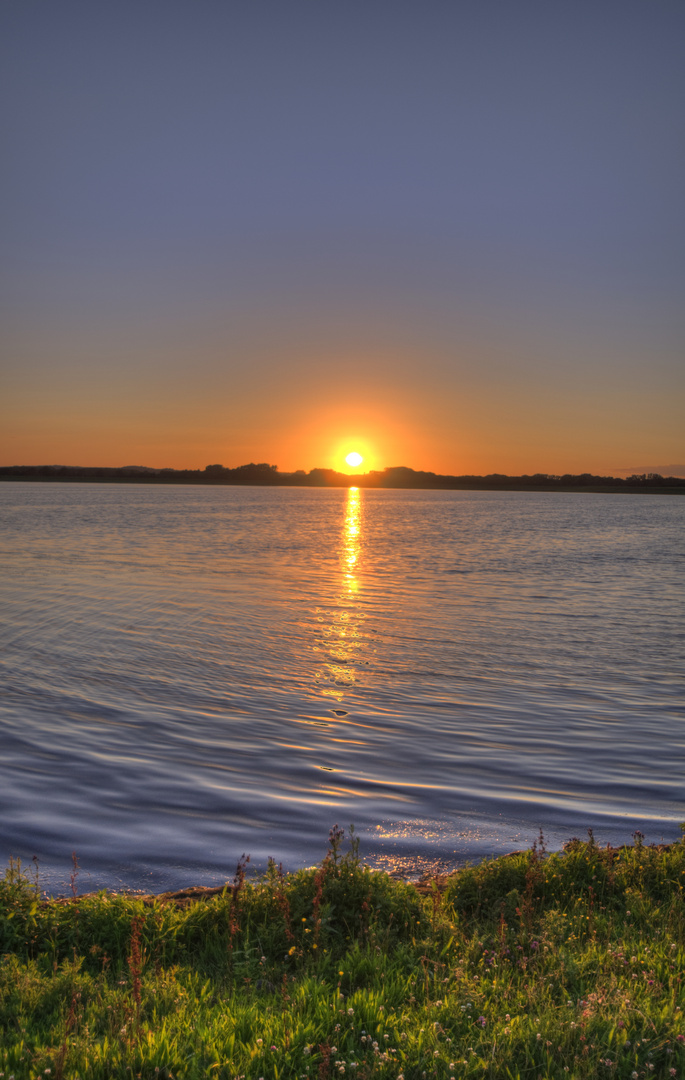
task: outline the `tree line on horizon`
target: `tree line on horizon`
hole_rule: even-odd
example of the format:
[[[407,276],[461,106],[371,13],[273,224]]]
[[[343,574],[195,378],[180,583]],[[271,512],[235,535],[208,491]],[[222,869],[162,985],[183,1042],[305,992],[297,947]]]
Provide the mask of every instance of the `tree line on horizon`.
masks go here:
[[[615,490],[685,489],[685,477],[665,477],[656,473],[635,474],[626,478],[607,477],[589,473],[560,475],[541,473],[512,476],[498,473],[483,475],[468,474],[456,476],[416,470],[406,466],[389,467],[381,471],[373,470],[363,474],[344,474],[333,469],[315,468],[309,471],[279,472],[277,466],[266,463],[251,463],[228,469],[220,464],[210,464],[203,469],[156,469],[143,466],[93,467],[53,465],[0,467],[0,480],[166,483],[196,483],[206,485],[221,485],[335,487],[455,489],[471,488],[503,490],[511,488],[542,489],[610,487]]]

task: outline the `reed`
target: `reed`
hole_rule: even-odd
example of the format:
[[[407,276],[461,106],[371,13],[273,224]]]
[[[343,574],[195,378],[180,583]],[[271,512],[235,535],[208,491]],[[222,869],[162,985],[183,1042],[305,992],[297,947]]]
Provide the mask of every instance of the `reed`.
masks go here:
[[[592,838],[571,841],[561,853],[547,854],[541,841],[529,851],[467,867],[446,878],[409,885],[361,865],[354,833],[348,851],[336,826],[320,867],[286,875],[272,862],[263,879],[246,879],[244,861],[226,888],[150,897],[105,892],[52,899],[41,895],[36,879],[12,862],[0,885],[0,1080],[123,1078],[208,1078],[330,1080],[335,1077],[447,1080],[453,1078],[685,1077],[683,998],[685,843],[647,847],[639,833],[626,848],[600,848]]]

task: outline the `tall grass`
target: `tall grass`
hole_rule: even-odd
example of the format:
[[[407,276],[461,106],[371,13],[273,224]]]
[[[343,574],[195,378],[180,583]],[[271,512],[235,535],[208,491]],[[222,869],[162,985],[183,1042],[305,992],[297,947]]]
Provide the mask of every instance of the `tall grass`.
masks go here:
[[[0,884],[0,1068],[5,1080],[136,1077],[330,1080],[335,1077],[447,1080],[451,1078],[685,1077],[683,994],[685,843],[648,848],[639,834],[623,849],[599,848],[592,839],[571,842],[563,853],[547,855],[541,842],[528,852],[486,861],[418,889],[360,864],[355,838],[344,853],[342,829],[331,830],[328,853],[319,868],[286,875],[272,862],[262,880],[247,881],[244,861],[224,891],[201,900],[149,898],[107,893],[48,900],[18,864],[11,864]]]

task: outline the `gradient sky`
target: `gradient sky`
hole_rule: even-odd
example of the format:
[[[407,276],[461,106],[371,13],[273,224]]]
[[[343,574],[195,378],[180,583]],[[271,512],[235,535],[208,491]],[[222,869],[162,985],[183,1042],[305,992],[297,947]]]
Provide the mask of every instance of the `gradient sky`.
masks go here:
[[[185,0],[59,0],[4,0],[0,14],[2,101],[2,382],[0,464],[199,466],[267,461],[284,470],[342,465],[345,452],[360,449],[369,468],[403,464],[448,473],[617,471],[685,461],[685,6],[678,0]]]

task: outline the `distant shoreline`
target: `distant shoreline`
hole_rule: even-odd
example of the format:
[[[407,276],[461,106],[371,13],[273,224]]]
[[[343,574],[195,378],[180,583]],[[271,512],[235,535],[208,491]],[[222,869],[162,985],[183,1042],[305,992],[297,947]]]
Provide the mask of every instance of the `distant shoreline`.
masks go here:
[[[232,469],[217,465],[201,470],[148,469],[143,467],[11,466],[0,467],[0,481],[11,482],[190,485],[195,486],[239,486],[321,488],[349,488],[427,490],[555,492],[581,493],[685,494],[685,478],[646,474],[625,479],[588,474],[555,476],[544,474],[509,476],[502,474],[451,476],[413,470],[408,467],[396,467],[357,475],[340,473],[330,469],[314,469],[309,472],[280,473],[274,465],[252,463]]]

